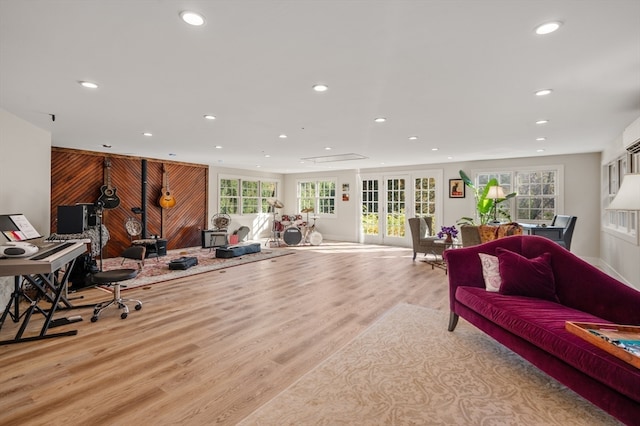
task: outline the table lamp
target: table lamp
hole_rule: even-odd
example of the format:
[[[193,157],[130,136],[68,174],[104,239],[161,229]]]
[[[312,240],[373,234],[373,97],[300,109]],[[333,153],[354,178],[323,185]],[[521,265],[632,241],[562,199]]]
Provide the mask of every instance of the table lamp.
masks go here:
[[[628,174],[624,175],[621,185],[613,200],[606,209],[609,210],[640,210],[640,173],[635,173],[633,174]]]

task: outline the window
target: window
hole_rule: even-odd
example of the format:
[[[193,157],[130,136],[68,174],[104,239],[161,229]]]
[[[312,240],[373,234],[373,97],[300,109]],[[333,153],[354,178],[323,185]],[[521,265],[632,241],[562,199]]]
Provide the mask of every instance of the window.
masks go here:
[[[240,179],[220,179],[219,204],[219,208],[220,212],[230,214],[238,214],[239,198],[239,187]]]
[[[254,214],[260,212],[259,205],[259,181],[254,181],[242,180],[242,214]]]
[[[298,182],[298,211],[312,207],[317,214],[322,214],[331,215],[335,214],[336,198],[336,184],[335,180],[329,180],[325,181],[302,181]]]
[[[219,209],[221,213],[234,214],[250,214],[267,213],[271,210],[267,200],[276,197],[277,191],[277,182],[271,181],[263,181],[251,179],[231,178],[219,178]]]
[[[543,170],[539,171],[517,172],[516,221],[551,221],[556,214],[557,182],[557,173],[553,170]]]
[[[435,216],[436,206],[436,179],[432,177],[426,178],[418,177],[420,178],[415,178],[414,194],[415,200],[415,213],[416,217],[432,217],[432,228],[437,230],[437,225]]]
[[[509,217],[514,222],[543,223],[550,222],[557,213],[562,210],[561,205],[561,194],[560,187],[562,180],[562,166],[548,166],[537,168],[524,168],[520,170],[513,170],[478,172],[476,176],[476,187],[482,190],[491,179],[495,178],[503,189],[505,194],[516,192],[516,196],[509,201],[500,203],[498,207],[502,214]]]

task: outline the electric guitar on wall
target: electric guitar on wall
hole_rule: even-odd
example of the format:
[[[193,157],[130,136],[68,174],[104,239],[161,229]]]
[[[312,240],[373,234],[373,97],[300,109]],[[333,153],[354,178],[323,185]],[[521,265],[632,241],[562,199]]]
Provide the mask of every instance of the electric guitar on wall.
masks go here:
[[[169,183],[168,174],[163,165],[163,181],[162,194],[160,197],[158,202],[161,208],[168,209],[172,208],[176,205],[176,201],[174,197],[171,193],[169,187]]]
[[[110,172],[111,164],[109,159],[105,159],[104,164],[104,185],[100,188],[101,194],[97,201],[102,202],[104,209],[113,209],[119,206],[120,200],[116,193],[117,189],[111,185],[111,181]]]

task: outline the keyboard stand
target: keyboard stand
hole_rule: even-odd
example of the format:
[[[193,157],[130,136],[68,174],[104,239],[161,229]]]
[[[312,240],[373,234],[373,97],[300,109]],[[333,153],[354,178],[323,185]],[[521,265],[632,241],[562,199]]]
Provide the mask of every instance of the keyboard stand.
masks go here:
[[[76,335],[78,330],[71,330],[59,333],[48,333],[49,329],[59,325],[66,324],[81,320],[62,318],[54,320],[53,317],[56,311],[84,307],[86,306],[73,306],[64,295],[66,291],[69,278],[77,257],[86,251],[86,247],[80,245],[77,249],[60,256],[60,259],[50,262],[43,262],[23,260],[4,259],[0,261],[0,272],[6,271],[15,276],[14,283],[14,291],[0,319],[0,331],[8,315],[15,323],[22,321],[14,338],[0,341],[1,345],[46,339],[55,337]],[[44,322],[38,335],[25,337],[24,334],[34,313],[41,313],[44,317]],[[37,290],[35,295],[32,299],[22,290],[21,281],[22,277]],[[25,297],[30,303],[28,308],[20,316],[19,309],[19,304],[21,296]],[[50,303],[50,307],[44,308],[38,304],[44,301]],[[59,280],[60,272],[64,267],[64,273]],[[21,269],[23,274],[15,273]]]

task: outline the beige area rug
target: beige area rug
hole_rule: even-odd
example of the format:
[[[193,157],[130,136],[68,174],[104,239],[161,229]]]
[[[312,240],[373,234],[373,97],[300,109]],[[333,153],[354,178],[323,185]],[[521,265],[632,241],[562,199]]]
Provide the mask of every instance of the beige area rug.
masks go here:
[[[194,247],[167,251],[167,256],[163,256],[156,259],[147,259],[142,270],[135,279],[123,282],[123,291],[138,287],[183,277],[231,267],[253,262],[270,259],[294,253],[294,251],[283,248],[273,249],[262,247],[260,252],[227,259],[215,258],[215,252],[207,248]],[[183,256],[198,257],[198,264],[186,270],[169,270],[169,261]],[[135,261],[128,259],[122,265],[123,257],[104,259],[103,264],[103,270],[110,270],[124,268],[137,268]]]
[[[447,332],[448,313],[402,304],[394,308],[342,349],[308,373],[287,389],[242,421],[241,425],[560,425],[615,425],[617,421],[570,390],[549,377],[463,320],[454,332]]]

